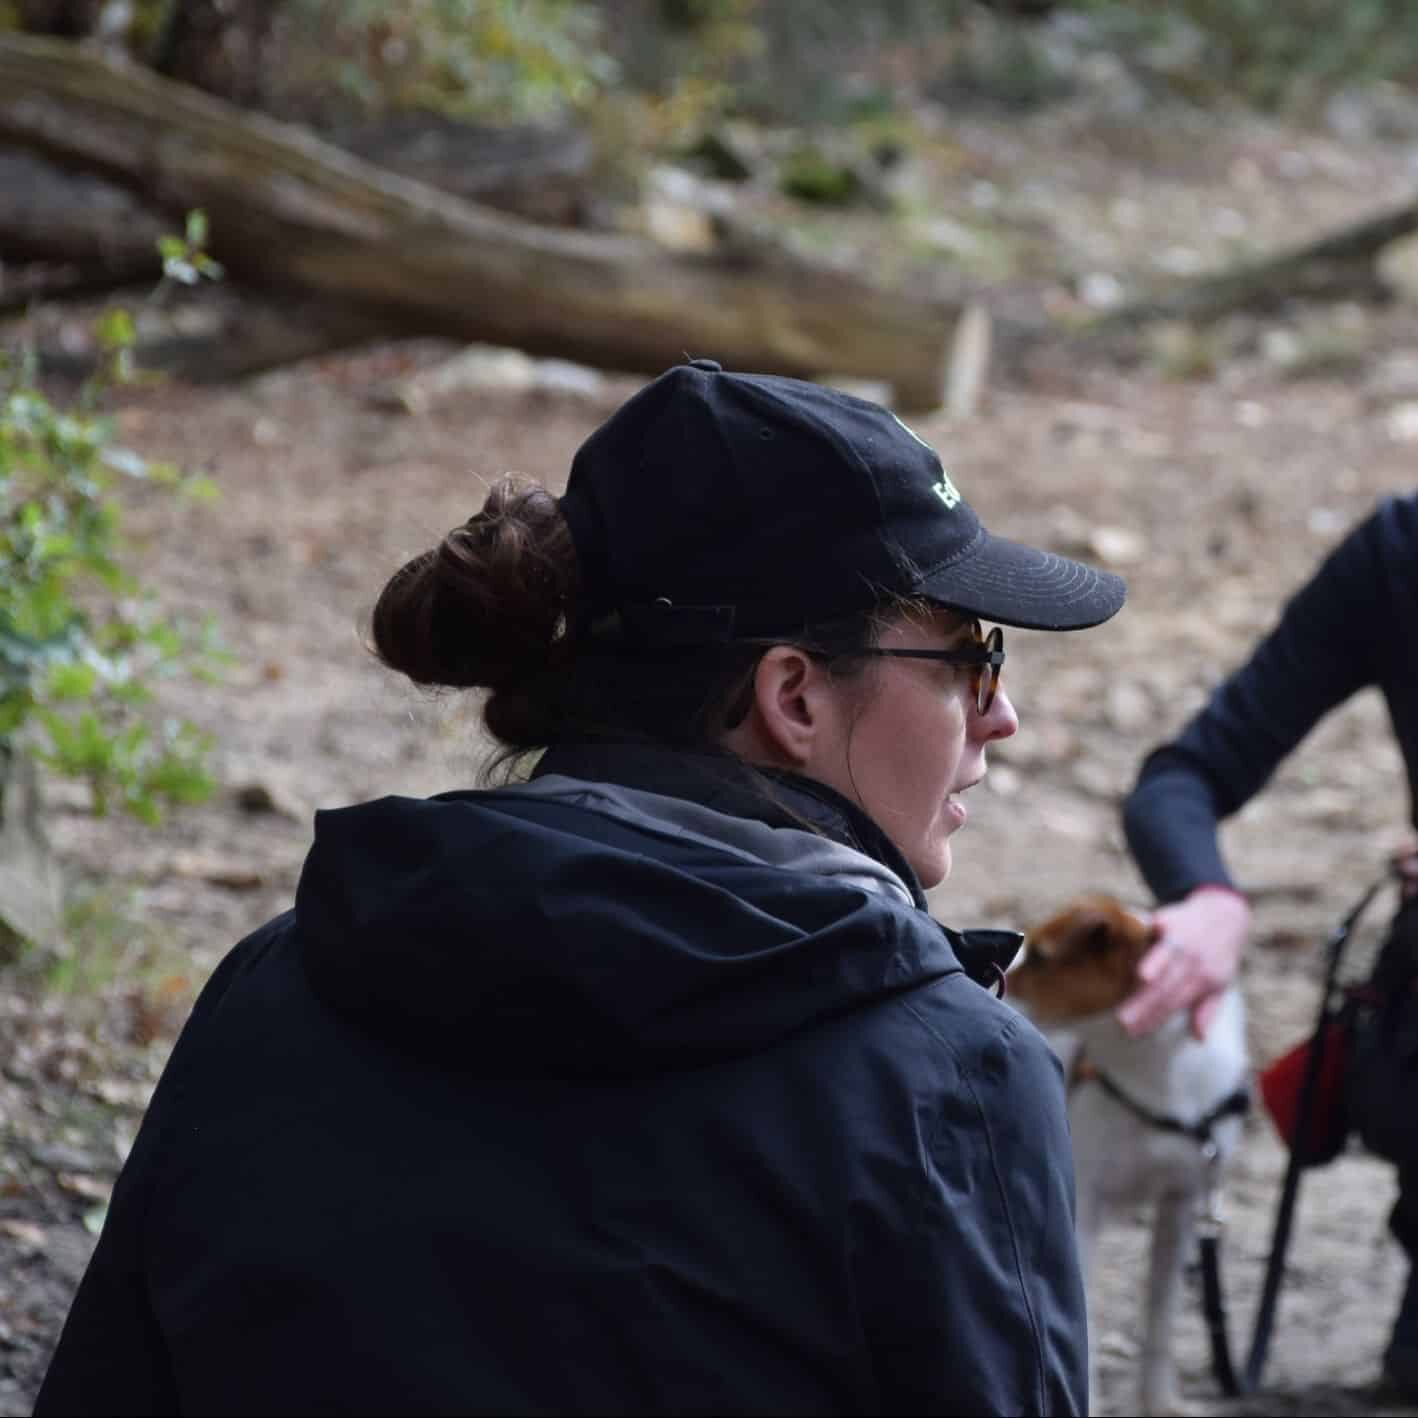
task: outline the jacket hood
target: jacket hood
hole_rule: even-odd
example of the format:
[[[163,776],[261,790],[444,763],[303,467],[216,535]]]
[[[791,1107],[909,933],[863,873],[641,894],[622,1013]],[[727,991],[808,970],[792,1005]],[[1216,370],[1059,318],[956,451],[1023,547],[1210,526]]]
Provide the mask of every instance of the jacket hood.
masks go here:
[[[920,888],[875,858],[804,820],[821,818],[824,798],[784,783],[751,814],[722,811],[746,786],[717,761],[681,777],[682,797],[616,782],[567,776],[564,758],[526,786],[417,799],[394,797],[317,814],[315,838],[298,886],[294,915],[307,975],[323,1003],[368,1030],[481,1072],[612,1074],[680,1066],[756,1051],[797,1029],[962,969],[948,933],[914,902]]]

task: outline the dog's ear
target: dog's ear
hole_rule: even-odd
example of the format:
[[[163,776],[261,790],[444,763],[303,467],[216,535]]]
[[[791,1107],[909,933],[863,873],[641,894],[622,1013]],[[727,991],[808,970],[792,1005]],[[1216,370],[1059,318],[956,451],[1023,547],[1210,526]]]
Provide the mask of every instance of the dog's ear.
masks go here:
[[[1096,895],[1077,900],[1069,915],[1067,934],[1072,950],[1092,955],[1104,954],[1122,947],[1145,945],[1152,939],[1150,924],[1146,925],[1112,897]]]
[[[1113,948],[1116,942],[1116,935],[1113,923],[1105,918],[1099,918],[1080,933],[1079,943],[1082,948],[1090,953],[1097,954],[1104,953]]]
[[[1089,897],[1077,901],[1064,915],[1060,933],[1067,942],[1070,951],[1093,953],[1106,949],[1115,932],[1115,923],[1105,903],[1097,898]]]

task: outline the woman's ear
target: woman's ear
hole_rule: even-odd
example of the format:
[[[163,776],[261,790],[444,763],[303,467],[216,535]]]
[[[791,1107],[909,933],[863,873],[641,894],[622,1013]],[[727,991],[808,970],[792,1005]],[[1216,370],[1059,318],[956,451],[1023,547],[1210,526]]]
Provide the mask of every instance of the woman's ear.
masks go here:
[[[829,695],[829,679],[823,666],[798,647],[778,644],[767,651],[756,665],[749,711],[742,723],[728,735],[728,746],[747,759],[798,770],[813,762],[822,751],[824,738],[828,734],[832,708]]]

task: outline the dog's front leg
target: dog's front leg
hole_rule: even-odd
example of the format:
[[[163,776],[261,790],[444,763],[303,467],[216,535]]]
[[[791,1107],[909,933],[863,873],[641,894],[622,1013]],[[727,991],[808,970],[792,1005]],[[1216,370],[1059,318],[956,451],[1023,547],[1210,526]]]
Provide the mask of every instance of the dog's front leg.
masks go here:
[[[1091,1185],[1087,1176],[1079,1176],[1078,1180],[1075,1211],[1075,1231],[1087,1305],[1089,1413],[1095,1412],[1098,1402],[1098,1375],[1097,1348],[1099,1335],[1097,1310],[1093,1296],[1096,1247],[1103,1220],[1103,1201],[1096,1184]]]
[[[1157,1203],[1149,1265],[1145,1333],[1141,1375],[1140,1411],[1149,1418],[1188,1415],[1191,1411],[1181,1399],[1172,1347],[1176,1315],[1183,1288],[1184,1266],[1195,1236],[1195,1199],[1190,1193],[1176,1192],[1162,1195]]]

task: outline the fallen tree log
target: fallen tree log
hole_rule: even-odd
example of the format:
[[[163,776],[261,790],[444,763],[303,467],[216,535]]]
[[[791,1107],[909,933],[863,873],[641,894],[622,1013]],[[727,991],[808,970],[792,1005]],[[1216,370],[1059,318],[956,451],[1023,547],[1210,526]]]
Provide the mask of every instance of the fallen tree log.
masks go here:
[[[591,133],[573,126],[515,125],[482,125],[426,113],[396,113],[372,122],[322,133],[328,140],[365,161],[474,202],[539,224],[580,227],[593,225],[598,205],[595,188],[596,145]]]
[[[255,284],[292,286],[341,304],[385,313],[395,327],[444,333],[615,369],[654,373],[688,355],[715,357],[726,365],[811,377],[826,374],[887,381],[902,409],[934,408],[941,402],[954,309],[916,294],[879,289],[856,275],[750,246],[725,255],[673,255],[633,237],[547,228],[504,215],[374,167],[297,128],[251,114],[135,67],[60,41],[18,36],[0,38],[0,134],[133,186],[174,215],[197,206],[210,214],[213,252],[234,274]]]
[[[157,240],[180,226],[129,190],[91,172],[63,168],[30,149],[0,147],[0,316],[42,301],[81,298],[142,281],[156,282],[161,269]],[[430,115],[398,115],[325,137],[369,162],[540,224],[586,225],[596,205],[591,180],[594,151],[590,136],[574,128],[500,127],[467,124]],[[247,348],[257,369],[279,356],[281,341],[264,338]],[[312,331],[290,325],[292,351],[300,351],[312,344]],[[340,328],[329,332],[328,349],[348,342],[349,322],[330,320]],[[202,350],[189,346],[197,377],[213,377],[201,367]],[[223,369],[246,367],[249,361],[220,358]],[[304,310],[300,322],[321,321],[320,311]]]
[[[591,189],[594,148],[590,136],[574,128],[504,127],[465,124],[433,115],[399,115],[326,136],[329,141],[377,166],[493,208],[542,224],[582,225],[595,197]],[[62,167],[30,149],[0,146],[0,260],[74,266],[87,279],[157,276],[160,265],[156,240],[174,229],[173,223],[133,191],[91,172]]]
[[[283,298],[225,283],[180,291],[175,304],[153,303],[151,285],[128,287],[131,299],[123,303],[137,316],[132,356],[135,365],[143,371],[179,376],[192,383],[223,383],[374,340],[388,328],[360,309],[340,310],[307,297],[287,295]],[[105,355],[90,331],[83,342],[58,341],[42,328],[31,338],[43,371],[76,379],[86,378],[102,366]]]
[[[128,191],[90,173],[69,173],[31,152],[0,147],[0,259],[17,264],[32,261],[73,267],[86,278],[138,279],[161,272],[156,240],[168,229],[158,216],[133,198]]]
[[[1091,322],[1084,330],[1085,336],[1102,338],[1127,333],[1155,320],[1182,320],[1206,323],[1237,312],[1265,310],[1290,300],[1376,299],[1388,294],[1375,265],[1385,246],[1418,230],[1418,200],[1269,256],[1196,278],[1162,294],[1122,306]]]
[[[64,265],[53,266],[40,263],[12,266],[0,261],[0,320],[13,316],[32,314],[35,310],[63,303],[80,302],[120,293],[130,288],[132,277],[126,273],[86,272],[76,267]]]
[[[161,271],[157,240],[181,226],[130,190],[92,172],[62,167],[31,149],[0,147],[0,317],[42,303],[88,298],[135,283],[156,283]],[[585,226],[596,205],[592,185],[593,145],[588,135],[574,128],[471,125],[430,115],[398,115],[325,137],[379,166],[534,222]],[[378,323],[372,316],[353,324],[343,314],[306,305],[295,318],[284,320],[268,305],[252,321],[229,320],[235,342],[206,349],[201,340],[160,341],[144,351],[143,364],[200,379],[228,378],[281,363],[284,348],[293,360],[315,352],[374,337]],[[71,350],[64,363],[83,363]]]

